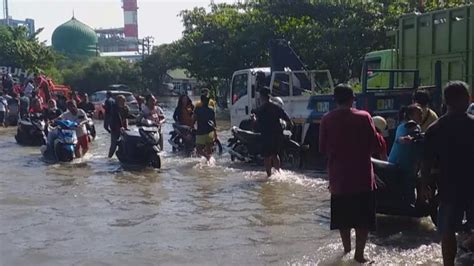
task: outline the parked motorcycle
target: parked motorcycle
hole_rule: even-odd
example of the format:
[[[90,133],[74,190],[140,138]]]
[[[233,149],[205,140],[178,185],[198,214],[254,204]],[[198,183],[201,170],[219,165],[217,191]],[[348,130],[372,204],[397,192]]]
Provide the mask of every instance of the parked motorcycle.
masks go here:
[[[188,126],[175,123],[174,122],[173,127],[174,130],[169,133],[171,137],[168,141],[172,147],[172,152],[182,152],[187,156],[191,156],[195,151],[196,145],[196,141],[195,130]],[[221,155],[223,151],[223,148],[221,144],[219,139],[214,140],[214,151],[216,151]]]
[[[415,201],[415,187],[406,189],[406,182],[402,182],[403,177],[399,168],[395,164],[371,158],[377,180],[377,189],[376,193],[377,201],[377,213],[392,215],[412,217],[420,218],[423,217],[430,216],[434,224],[437,224],[438,210],[438,196],[435,189],[433,192],[434,194],[428,202],[420,200]]]
[[[55,134],[55,136],[52,143],[47,143],[47,148],[42,151],[44,157],[50,160],[52,159],[56,161],[69,162],[73,160],[75,155],[75,148],[77,144],[77,140],[76,129],[78,125],[77,123],[69,120],[59,120],[54,122],[53,127],[49,127],[49,134]]]
[[[45,127],[46,125],[41,115],[42,114],[32,114],[27,117],[18,121],[17,133],[15,136],[17,143],[21,145],[32,146],[40,146],[46,144]]]
[[[264,163],[262,153],[263,148],[261,138],[261,134],[256,132],[239,128],[234,126],[230,129],[233,136],[228,142],[229,152],[231,156],[231,160],[234,161],[237,159],[241,161],[250,162],[260,164]],[[279,155],[282,163],[292,168],[300,168],[302,162],[301,158],[302,148],[297,142],[291,139],[292,135],[291,131],[287,130],[284,130],[284,145]],[[282,127],[286,129],[286,123],[282,123]]]
[[[118,146],[117,156],[120,162],[125,165],[129,165],[150,166],[154,168],[161,168],[161,159],[159,155],[160,150],[158,145],[160,140],[160,136],[159,132],[160,126],[156,125],[150,120],[142,119],[138,125],[138,131],[128,130],[124,130],[121,135]]]

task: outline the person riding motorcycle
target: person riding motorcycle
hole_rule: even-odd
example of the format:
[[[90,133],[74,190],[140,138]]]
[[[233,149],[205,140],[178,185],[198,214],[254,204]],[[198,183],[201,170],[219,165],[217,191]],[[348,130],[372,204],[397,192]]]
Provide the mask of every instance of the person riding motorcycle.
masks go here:
[[[36,97],[32,97],[29,110],[29,114],[34,114],[41,113],[42,115],[43,111],[41,104],[40,98]]]
[[[208,107],[209,107],[215,111],[216,111],[217,106],[215,101],[211,98],[210,99],[209,93],[209,89],[205,88],[204,87],[201,91],[201,95],[204,96],[206,96],[209,100]],[[196,108],[204,106],[203,105],[201,101],[200,101],[198,101],[195,105]]]
[[[87,114],[91,114],[95,111],[95,107],[93,103],[89,101],[89,98],[87,93],[85,93],[81,95],[80,96],[81,101],[79,102],[78,107],[79,108],[85,111]]]
[[[403,107],[400,111],[399,116],[401,122],[397,129],[395,138],[388,160],[389,162],[397,165],[401,173],[403,186],[406,190],[404,194],[406,194],[407,198],[410,202],[414,202],[414,195],[413,190],[415,187],[418,169],[422,154],[422,146],[419,141],[422,136],[420,124],[422,117],[422,110],[417,104],[413,104],[407,107]]]
[[[48,123],[55,120],[56,119],[62,114],[61,110],[57,107],[56,101],[54,99],[50,99],[49,101],[48,99],[48,107],[43,110],[43,116],[46,123]]]
[[[138,118],[138,124],[144,118],[152,121],[157,125],[160,127],[160,140],[159,144],[160,150],[163,150],[163,134],[161,130],[161,124],[163,124],[164,123],[166,119],[163,111],[162,108],[157,105],[157,102],[155,97],[151,94],[150,94],[145,97],[145,104],[142,108],[142,110],[141,114]]]
[[[57,107],[56,101],[54,99],[50,99],[48,102],[48,107],[43,110],[43,118],[46,124],[47,125],[54,123],[52,122],[57,119],[62,114],[61,110]],[[45,131],[46,135],[48,135],[49,131],[48,125],[47,127],[46,125]]]
[[[75,100],[72,100],[67,103],[68,111],[62,114],[58,119],[62,119],[69,120],[75,122],[80,125],[76,129],[77,139],[78,137],[78,142],[75,149],[76,158],[80,158],[86,154],[89,148],[89,142],[88,138],[87,131],[85,124],[88,120],[87,114],[83,110],[78,108]]]
[[[193,116],[194,106],[192,103],[191,99],[186,95],[181,95],[179,98],[177,107],[175,109],[173,116],[174,121],[181,125],[184,125],[189,127],[193,127]]]
[[[383,117],[379,116],[375,116],[374,115],[373,120],[377,133],[377,137],[381,145],[381,148],[379,153],[378,154],[374,154],[374,158],[381,160],[386,161],[388,160],[387,151],[387,144],[385,139],[383,135],[384,130],[387,128],[387,123],[385,119]]]

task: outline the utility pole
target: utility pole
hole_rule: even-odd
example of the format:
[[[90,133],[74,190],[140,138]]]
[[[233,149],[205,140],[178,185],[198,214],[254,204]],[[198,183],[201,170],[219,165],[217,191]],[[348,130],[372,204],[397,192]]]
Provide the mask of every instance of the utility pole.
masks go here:
[[[143,61],[145,59],[145,55],[150,55],[152,51],[151,49],[153,45],[154,41],[154,38],[151,36],[146,36],[148,37],[144,37],[139,44],[143,45],[142,46],[142,57]]]

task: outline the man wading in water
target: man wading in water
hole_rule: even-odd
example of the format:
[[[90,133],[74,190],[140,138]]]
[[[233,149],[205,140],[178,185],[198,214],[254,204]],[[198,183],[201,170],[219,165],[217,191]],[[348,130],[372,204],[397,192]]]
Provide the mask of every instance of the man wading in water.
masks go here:
[[[280,153],[284,140],[283,129],[280,120],[281,118],[291,126],[292,122],[289,117],[283,109],[270,101],[270,91],[266,88],[260,90],[260,97],[262,104],[256,112],[257,122],[259,131],[261,134],[261,138],[263,149],[262,154],[264,157],[264,164],[268,178],[272,174],[271,170],[273,166],[278,172],[281,168],[281,162],[278,154]]]
[[[444,96],[447,107],[447,113],[428,127],[425,135],[423,164],[422,171],[422,193],[425,199],[432,197],[432,192],[429,186],[435,181],[438,187],[439,199],[438,231],[441,235],[443,265],[454,265],[457,251],[456,232],[462,224],[465,212],[471,230],[474,226],[473,222],[474,208],[474,178],[472,165],[474,161],[474,117],[466,112],[469,105],[469,86],[461,81],[454,81],[448,83],[444,91]],[[440,177],[434,180],[430,170],[437,163],[441,173]]]
[[[339,85],[333,90],[337,108],[324,116],[321,121],[320,130],[320,151],[328,156],[329,189],[331,194],[331,219],[330,230],[339,229],[345,253],[351,252],[350,230],[355,227],[356,235],[356,246],[354,259],[361,264],[369,261],[364,256],[365,246],[369,231],[375,230],[376,223],[375,194],[375,182],[371,159],[371,155],[380,152],[381,146],[377,137],[377,133],[371,117],[367,112],[358,110],[352,107],[354,100],[354,94],[352,88],[347,85]]]
[[[209,102],[209,98],[205,95],[201,95],[201,106],[196,108],[194,112],[194,120],[197,125],[196,136],[196,143],[198,154],[204,156],[208,161],[211,159],[214,142],[217,137],[215,114],[214,110],[208,106]]]

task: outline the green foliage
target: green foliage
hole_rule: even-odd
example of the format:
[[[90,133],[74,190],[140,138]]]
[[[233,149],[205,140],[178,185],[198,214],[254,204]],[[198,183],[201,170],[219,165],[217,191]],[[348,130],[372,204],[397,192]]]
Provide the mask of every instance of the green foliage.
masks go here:
[[[154,48],[151,55],[148,56],[139,64],[143,75],[144,84],[147,88],[152,90],[156,90],[160,89],[162,83],[168,69],[169,70],[175,68],[180,65],[180,58],[177,54],[177,43],[171,44],[165,44],[155,47]]]
[[[54,52],[43,43],[38,42],[37,36],[42,30],[42,28],[33,34],[29,36],[26,27],[16,27],[16,28],[4,26],[0,26],[0,62],[5,65],[15,66],[19,66],[25,69],[36,71],[53,67],[56,59]]]
[[[64,62],[65,67],[62,72],[64,79],[64,83],[79,91],[90,93],[100,90],[105,90],[110,84],[124,84],[129,86],[132,91],[138,91],[142,89],[141,82],[141,70],[139,66],[116,58],[99,58],[85,59],[78,63]]]
[[[393,47],[393,42],[386,34],[398,27],[398,19],[402,14],[423,10],[428,11],[462,5],[465,1],[458,0],[448,1],[425,1],[425,6],[420,6],[420,0],[401,1],[377,0],[370,1],[342,0],[287,0],[283,1],[261,0],[253,0],[240,4],[212,4],[209,13],[203,8],[182,11],[181,15],[184,27],[183,38],[172,45],[180,52],[174,53],[182,67],[188,69],[192,75],[200,80],[213,84],[216,80],[229,79],[235,70],[269,65],[267,42],[271,39],[287,39],[310,69],[329,69],[336,80],[341,82],[360,75],[364,55],[371,51]]]

